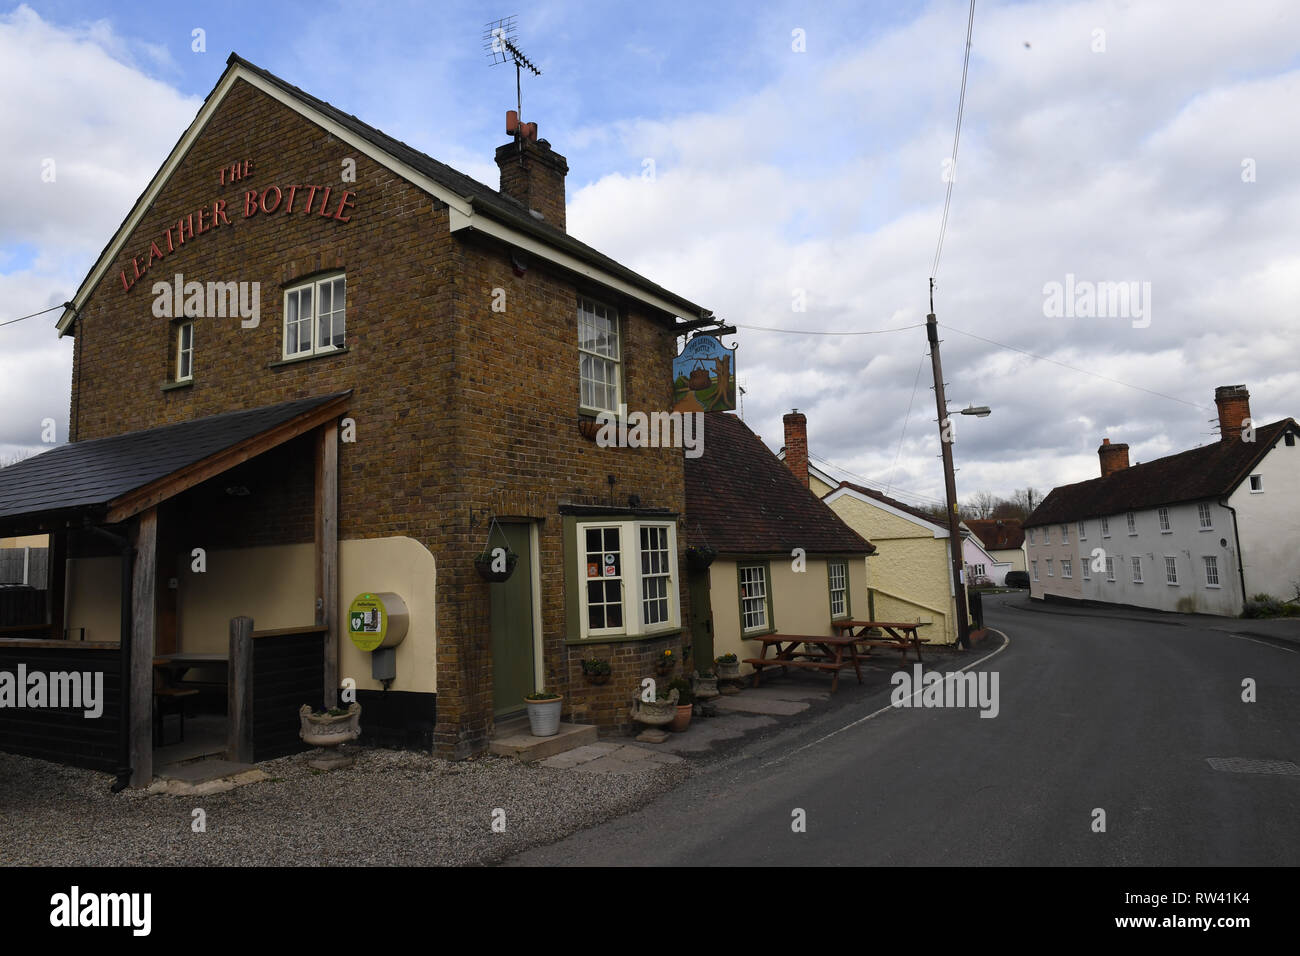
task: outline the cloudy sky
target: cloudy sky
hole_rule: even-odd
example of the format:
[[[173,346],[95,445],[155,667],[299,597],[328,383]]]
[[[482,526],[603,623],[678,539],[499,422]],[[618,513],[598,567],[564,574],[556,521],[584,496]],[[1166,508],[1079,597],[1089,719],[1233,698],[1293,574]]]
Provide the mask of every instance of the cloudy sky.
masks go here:
[[[91,3],[56,0],[0,8],[0,162],[8,172],[0,217],[0,322],[66,301],[195,113],[233,51],[494,187],[504,110],[514,105],[514,70],[487,64],[480,39],[487,20],[517,12],[521,45],[544,73],[524,81],[524,113],[569,161],[569,232],[735,324],[745,420],[776,450],[781,444],[781,414],[795,406],[808,415],[811,453],[918,503],[943,495],[937,427],[923,327],[956,119],[968,7],[967,2],[618,3],[536,0],[522,7],[384,2]],[[935,299],[950,406],[990,405],[990,418],[957,418],[958,492],[1052,486],[1095,476],[1100,438],[1129,442],[1134,462],[1212,441],[1215,385],[1246,383],[1257,422],[1300,414],[1300,241],[1300,123],[1300,14],[1294,0],[1176,0],[980,3],[976,7],[963,128]],[[58,312],[0,327],[0,458],[41,448],[41,421],[51,417],[65,439],[72,347],[52,331]],[[1052,282],[1081,295],[1099,283],[1137,283],[1127,308],[1052,305]]]

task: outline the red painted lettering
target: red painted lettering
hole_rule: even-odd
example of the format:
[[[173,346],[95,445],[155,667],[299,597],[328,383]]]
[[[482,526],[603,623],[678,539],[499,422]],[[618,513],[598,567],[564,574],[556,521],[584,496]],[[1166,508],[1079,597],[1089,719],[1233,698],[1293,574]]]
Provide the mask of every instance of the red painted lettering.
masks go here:
[[[120,274],[121,280],[125,291],[129,291],[131,287],[134,283],[134,279],[128,281],[125,269]]]
[[[339,205],[333,216],[337,220],[345,223],[350,221],[350,216],[344,217],[342,213],[353,206],[356,193],[349,191],[345,191],[340,200]]]
[[[271,186],[262,192],[260,201],[261,211],[265,214],[269,214],[275,211],[280,205],[282,198],[281,190],[276,186]],[[268,197],[274,192],[274,202],[268,205]]]
[[[286,213],[291,213],[293,210],[294,197],[296,192],[300,187],[297,185],[291,185],[289,188],[286,209]]]
[[[134,269],[135,277],[138,281],[147,270],[147,263],[144,272],[140,269],[138,261],[138,256],[132,256],[132,262]]]
[[[197,234],[203,234],[211,228],[206,222],[206,218],[208,211],[207,207],[203,207],[198,214],[198,225],[196,230]]]
[[[166,230],[167,248],[169,253],[173,252],[172,235],[172,228],[170,227]]]
[[[330,192],[332,187],[326,186],[322,198],[322,205],[320,211],[320,215],[324,217],[329,217],[327,206]]]
[[[314,196],[319,187],[315,185],[311,185],[307,188],[309,189],[304,213],[310,213],[312,205],[314,201]]]
[[[176,228],[178,244],[183,245],[187,232],[192,240],[194,233],[193,229],[192,214],[178,221]]]
[[[255,190],[246,192],[245,199],[245,218],[251,218],[258,210],[258,203],[257,205],[258,195]]]
[[[164,255],[155,240],[151,245],[148,258],[147,267],[151,266],[155,259],[160,260],[164,257]]]
[[[226,200],[218,200],[213,203],[212,224],[214,228],[219,224],[224,224],[229,225],[229,221],[226,212]]]

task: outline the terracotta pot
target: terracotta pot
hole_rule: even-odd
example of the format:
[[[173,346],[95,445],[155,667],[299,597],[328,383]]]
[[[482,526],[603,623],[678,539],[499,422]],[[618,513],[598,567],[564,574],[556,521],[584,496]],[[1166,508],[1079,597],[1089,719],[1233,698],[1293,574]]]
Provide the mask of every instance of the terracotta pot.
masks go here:
[[[677,705],[675,715],[669,727],[671,731],[679,733],[687,730],[690,723],[693,711],[693,704],[687,704],[685,705]]]

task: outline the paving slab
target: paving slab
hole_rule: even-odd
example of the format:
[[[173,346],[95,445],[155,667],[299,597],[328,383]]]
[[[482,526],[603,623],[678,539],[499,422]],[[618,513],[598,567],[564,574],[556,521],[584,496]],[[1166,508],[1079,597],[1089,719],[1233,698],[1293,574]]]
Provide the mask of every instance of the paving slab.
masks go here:
[[[200,796],[228,791],[237,787],[269,779],[268,774],[250,765],[223,760],[208,760],[163,767],[149,789],[150,793],[162,793],[180,796]]]
[[[810,700],[824,700],[829,699],[830,695],[829,687],[822,689],[800,685],[785,685],[777,683],[770,685],[764,685],[757,688],[746,688],[740,698],[793,701]],[[733,699],[724,703],[731,704],[737,702]],[[842,681],[845,674],[841,674]]]
[[[740,738],[746,734],[776,724],[775,718],[763,715],[732,713],[720,717],[692,722],[690,729],[682,734],[673,734],[670,739],[656,749],[671,753],[699,753],[709,751],[717,741]]]
[[[806,710],[811,706],[807,702],[794,701],[773,697],[766,697],[747,691],[745,694],[724,698],[715,703],[719,712],[736,712],[782,716],[790,716]]]

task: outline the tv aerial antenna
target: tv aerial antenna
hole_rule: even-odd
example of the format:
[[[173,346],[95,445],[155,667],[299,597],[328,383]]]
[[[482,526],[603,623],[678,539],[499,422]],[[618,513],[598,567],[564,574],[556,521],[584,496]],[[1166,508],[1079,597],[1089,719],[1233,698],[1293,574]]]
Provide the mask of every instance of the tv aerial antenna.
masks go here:
[[[513,125],[508,118],[508,126],[514,126],[506,131],[514,133],[522,151],[522,141],[530,132],[522,121],[522,93],[521,80],[522,70],[526,68],[538,77],[542,73],[519,48],[515,15],[488,22],[483,38],[485,50],[492,64],[513,62],[516,70],[517,109]],[[528,124],[531,129],[531,138],[535,138],[536,132],[535,124]]]

